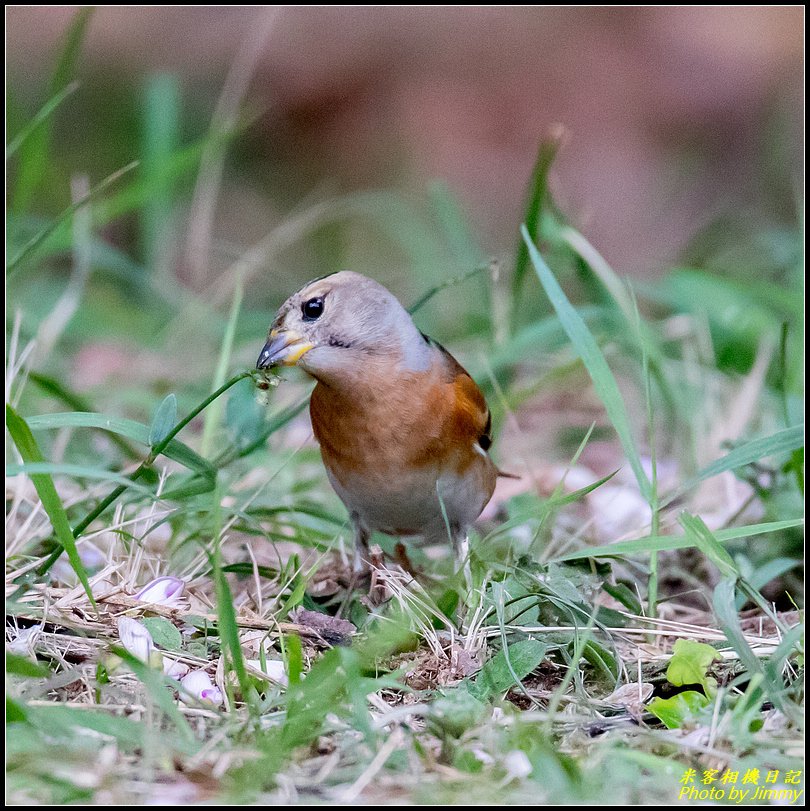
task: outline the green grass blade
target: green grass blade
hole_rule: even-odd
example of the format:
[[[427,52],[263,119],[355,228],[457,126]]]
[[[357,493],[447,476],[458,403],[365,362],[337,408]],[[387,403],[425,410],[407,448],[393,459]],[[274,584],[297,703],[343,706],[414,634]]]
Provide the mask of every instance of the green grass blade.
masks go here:
[[[179,432],[213,401],[238,382],[251,374],[248,372],[243,372],[234,376],[219,389],[207,397],[199,404],[184,418],[177,423],[166,438],[153,447],[149,455],[128,479],[135,482],[149,468],[157,457],[166,450]],[[79,537],[85,529],[122,495],[126,491],[126,487],[120,485],[90,511],[76,526],[73,532],[74,537]],[[53,554],[38,568],[37,573],[41,576],[54,564],[59,555]],[[213,483],[216,479],[216,471],[214,471]],[[148,430],[145,438],[148,444]]]
[[[618,542],[596,547],[591,547],[566,554],[554,559],[552,562],[562,562],[570,560],[599,557],[614,557],[696,547],[694,539],[681,534],[671,536],[650,536],[643,538]],[[773,533],[804,525],[804,519],[793,519],[719,530],[714,534],[718,541],[724,542]]]
[[[684,512],[678,519],[685,531],[687,538],[717,567],[724,578],[739,578],[739,570],[730,555],[723,547],[719,541],[700,518]]]
[[[538,251],[525,225],[521,230],[532,262],[539,278],[567,334],[588,372],[611,421],[637,480],[641,493],[648,502],[652,500],[652,486],[642,466],[632,433],[628,415],[616,381],[595,339],[580,315],[572,305]]]
[[[108,416],[92,412],[65,412],[30,417],[27,421],[32,431],[71,427],[96,428],[129,438],[148,447],[152,445],[150,441],[150,426],[128,419]],[[190,469],[209,477],[216,476],[216,468],[193,450],[178,440],[172,439],[162,450],[163,454]]]
[[[458,199],[454,196],[445,182],[441,181],[434,181],[429,188],[429,193],[431,208],[442,230],[457,268],[470,268],[485,264],[485,257],[477,243],[475,236],[462,210]]]
[[[91,709],[81,709],[58,702],[48,706],[28,706],[26,710],[30,723],[41,731],[48,740],[55,739],[69,741],[90,733],[98,733],[104,737],[113,738],[124,751],[130,752],[143,748],[145,739],[145,725],[126,717],[122,717]]]
[[[721,628],[750,676],[758,676],[762,679],[762,683],[768,685],[769,698],[779,709],[784,709],[782,702],[782,685],[775,685],[767,678],[763,665],[746,640],[741,628],[735,602],[736,578],[732,576],[721,581],[715,588],[713,598],[713,608]]]
[[[756,462],[764,458],[790,452],[804,446],[804,424],[781,430],[769,436],[752,440],[736,448],[723,457],[713,462],[678,488],[672,496],[668,497],[662,506],[670,503],[701,482],[716,475]]]
[[[19,154],[17,177],[13,197],[13,210],[20,212],[28,208],[42,183],[51,164],[52,118],[49,113],[25,141]],[[85,7],[78,10],[67,30],[60,56],[51,79],[47,95],[51,103],[66,89],[75,70],[86,29],[93,12],[93,7]]]
[[[153,273],[161,262],[167,229],[171,221],[173,206],[171,178],[166,170],[179,146],[180,134],[180,88],[178,78],[173,74],[159,73],[148,78],[144,94],[142,150],[142,178],[154,191],[145,202],[140,212],[141,234],[144,261],[149,272]]]
[[[63,210],[54,220],[42,229],[24,244],[7,265],[7,272],[10,276],[29,255],[39,247],[43,242],[78,210],[96,198],[123,176],[137,167],[138,162],[134,161],[109,175],[86,194]]]
[[[43,507],[51,522],[56,538],[67,554],[71,565],[80,581],[93,607],[97,607],[89,582],[88,576],[80,558],[66,512],[50,475],[46,473],[32,473],[30,477],[41,500]],[[10,435],[25,463],[41,463],[45,461],[30,429],[23,418],[19,416],[13,408],[6,404],[6,422]]]
[[[222,544],[221,517],[222,485],[215,487],[211,512],[212,519],[213,551],[208,555],[215,587],[218,631],[227,672],[227,663],[236,674],[242,698],[252,712],[257,708],[258,697],[246,670],[239,634],[239,630],[231,591],[222,567]]]
[[[543,514],[547,511],[555,510],[561,507],[579,500],[590,493],[594,491],[612,479],[618,472],[618,470],[610,473],[592,483],[567,494],[559,494],[553,495],[545,501],[542,508]]]
[[[285,636],[286,658],[289,685],[294,686],[298,685],[301,681],[304,670],[304,661],[302,644],[299,636],[295,634]]]
[[[271,419],[263,429],[261,433],[255,440],[244,447],[236,449],[232,448],[224,451],[214,459],[214,464],[218,467],[223,467],[236,459],[245,457],[263,447],[270,436],[290,422],[307,407],[309,400],[308,393],[302,400],[286,409]]]
[[[243,700],[250,707],[255,706],[254,698],[255,692],[245,666],[239,635],[238,625],[231,590],[222,568],[218,540],[214,554],[210,556],[213,578],[215,583],[217,607],[218,627],[223,653],[227,653],[231,666],[236,674]],[[221,494],[216,490],[217,497]]]
[[[478,266],[466,272],[454,277],[450,278],[431,288],[424,294],[413,304],[408,307],[408,312],[413,315],[433,298],[438,293],[450,287],[456,286],[466,281],[471,278],[488,270],[488,266]]]
[[[29,371],[29,381],[60,402],[77,412],[93,412],[93,408],[89,401],[69,389],[56,379],[33,371]],[[111,433],[110,439],[128,458],[133,459],[137,458],[139,454],[136,448],[116,433]],[[36,430],[31,426],[31,420],[37,418],[29,418],[28,423],[32,430]]]
[[[83,7],[77,11],[66,33],[64,45],[54,71],[49,89],[49,94],[54,94],[65,86],[76,71],[81,49],[89,22],[94,11],[94,7]]]
[[[548,194],[548,179],[549,171],[559,149],[562,139],[562,132],[560,131],[541,141],[533,170],[525,219],[525,228],[533,242],[538,241],[542,210]],[[512,286],[513,316],[515,311],[524,280],[530,266],[529,250],[524,236],[518,242]]]
[[[40,126],[46,122],[53,113],[61,104],[65,100],[78,89],[79,83],[75,81],[70,83],[44,104],[27,125],[23,127],[7,146],[5,156],[8,162],[17,151],[37,130]]]
[[[229,317],[224,334],[212,388],[214,390],[218,389],[224,382],[231,357],[236,327],[241,307],[243,293],[241,280],[238,280],[235,289]],[[202,455],[207,457],[213,434],[220,422],[222,410],[222,402],[217,399],[205,413],[202,437],[200,446]]]
[[[58,475],[101,480],[119,484],[124,487],[131,488],[153,498],[155,494],[147,488],[134,482],[126,477],[104,469],[74,464],[39,462],[30,462],[22,464],[6,464],[6,475],[10,477],[21,475],[26,475],[32,477],[36,475]]]
[[[167,685],[176,689],[177,683],[143,662],[120,646],[113,646],[110,651],[121,658],[129,667],[146,688],[155,704],[175,725],[180,733],[182,738],[187,745],[194,745],[194,735],[188,723],[178,707],[171,691],[167,690]]]

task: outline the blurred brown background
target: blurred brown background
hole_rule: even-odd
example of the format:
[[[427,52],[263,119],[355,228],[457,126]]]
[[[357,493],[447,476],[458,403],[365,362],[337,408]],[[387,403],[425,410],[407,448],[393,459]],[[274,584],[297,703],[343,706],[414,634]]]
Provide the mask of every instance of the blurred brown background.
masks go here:
[[[747,210],[775,221],[796,215],[784,208],[784,189],[773,191],[774,175],[799,187],[803,112],[803,7],[731,8],[244,8],[98,8],[91,22],[80,72],[83,83],[140,85],[147,74],[166,69],[180,75],[185,103],[195,106],[201,121],[210,116],[240,49],[257,53],[255,65],[246,55],[247,107],[262,114],[248,136],[256,170],[225,178],[214,224],[217,237],[246,245],[265,234],[269,220],[325,192],[391,187],[419,194],[433,177],[443,179],[465,208],[483,252],[494,255],[512,252],[538,141],[555,121],[564,124],[569,137],[554,169],[553,188],[562,207],[619,272],[654,275],[673,261],[690,236],[721,212]],[[29,86],[34,99],[47,81],[59,40],[76,8],[7,8],[7,61],[16,87]]]

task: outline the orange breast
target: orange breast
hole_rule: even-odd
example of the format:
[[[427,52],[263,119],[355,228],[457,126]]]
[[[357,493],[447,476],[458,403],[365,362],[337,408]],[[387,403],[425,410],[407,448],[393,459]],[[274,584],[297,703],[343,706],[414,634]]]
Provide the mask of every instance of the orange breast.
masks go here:
[[[321,446],[324,463],[341,482],[345,476],[359,473],[380,483],[410,467],[436,466],[440,469],[462,473],[475,462],[490,462],[474,450],[474,445],[485,430],[488,414],[484,398],[474,381],[449,355],[442,353],[429,371],[423,372],[402,371],[391,364],[368,364],[358,379],[341,386],[318,384],[313,392],[310,409],[314,433]]]

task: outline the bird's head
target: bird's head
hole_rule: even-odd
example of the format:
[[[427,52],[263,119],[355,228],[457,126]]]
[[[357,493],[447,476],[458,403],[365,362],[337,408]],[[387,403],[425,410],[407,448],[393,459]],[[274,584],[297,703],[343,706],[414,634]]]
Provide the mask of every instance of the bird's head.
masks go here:
[[[420,371],[428,368],[430,347],[398,300],[382,285],[360,274],[349,271],[342,271],[310,282],[290,297],[280,308],[271,326],[268,338],[257,361],[257,368],[264,369],[279,366],[299,366],[314,377],[324,380],[335,377],[356,378],[358,370],[367,362],[392,362],[411,370]]]

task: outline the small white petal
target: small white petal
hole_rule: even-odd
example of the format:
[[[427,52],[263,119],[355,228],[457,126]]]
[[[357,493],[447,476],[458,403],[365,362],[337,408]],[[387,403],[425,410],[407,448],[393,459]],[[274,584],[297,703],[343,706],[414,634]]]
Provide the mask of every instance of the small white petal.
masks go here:
[[[189,673],[181,679],[181,684],[182,692],[191,697],[199,701],[209,702],[218,705],[222,703],[223,697],[221,692],[212,682],[207,672],[203,670],[196,670]]]
[[[164,605],[169,606],[176,605],[182,596],[185,586],[184,581],[178,578],[169,576],[164,576],[155,579],[149,583],[134,595],[134,599],[152,604]]]
[[[503,761],[504,768],[511,777],[517,779],[523,779],[529,776],[533,769],[530,761],[527,755],[521,750],[511,750],[505,757]]]
[[[268,676],[273,681],[284,686],[288,685],[288,679],[283,662],[278,660],[266,660],[264,669],[262,667],[261,660],[246,660],[246,664],[255,670]]]
[[[79,558],[87,571],[92,574],[101,570],[107,561],[106,555],[99,549],[91,543],[86,542],[78,546]],[[78,579],[66,553],[63,552],[51,568],[49,575],[51,579],[71,587],[78,584]]]
[[[222,693],[216,686],[203,690],[200,694],[200,699],[204,702],[208,702],[217,706],[221,705],[223,701],[223,697]]]
[[[190,669],[188,665],[179,661],[170,659],[164,655],[163,658],[163,668],[164,674],[174,679],[179,680],[188,673]]]
[[[121,643],[128,652],[144,663],[149,663],[154,647],[154,643],[150,634],[146,627],[136,620],[122,616],[118,621],[118,630]]]
[[[25,629],[19,629],[6,646],[6,650],[21,656],[33,657],[34,646],[39,636],[42,632],[42,626],[35,626]]]

